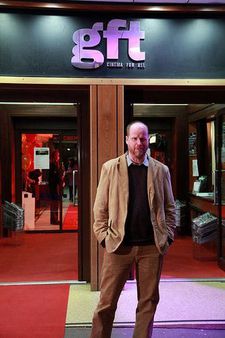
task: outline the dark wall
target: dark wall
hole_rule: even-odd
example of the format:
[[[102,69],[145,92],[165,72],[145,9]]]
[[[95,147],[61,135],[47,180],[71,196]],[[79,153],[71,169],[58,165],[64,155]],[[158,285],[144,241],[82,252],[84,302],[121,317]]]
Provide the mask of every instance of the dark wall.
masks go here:
[[[178,17],[151,17],[149,13],[147,17],[130,17],[105,13],[102,18],[92,13],[92,17],[83,14],[75,15],[60,15],[24,13],[0,13],[0,75],[7,76],[77,77],[140,78],[225,78],[225,46],[224,42],[225,30],[225,18],[205,17],[194,18],[182,16]],[[128,69],[125,64],[132,61],[128,55],[128,43],[126,39],[121,39],[119,43],[119,57],[117,61],[123,63],[122,67],[107,67],[107,61],[115,61],[106,58],[106,39],[102,37],[103,31],[98,31],[102,38],[97,46],[89,49],[101,51],[105,57],[104,63],[101,67],[91,70],[79,69],[71,66],[72,51],[74,44],[72,37],[75,31],[82,28],[91,28],[95,22],[103,22],[105,31],[110,20],[119,18],[126,19],[128,31],[131,20],[140,20],[141,30],[145,32],[145,39],[140,41],[140,50],[146,52],[144,68],[138,69],[136,61],[134,67]]]

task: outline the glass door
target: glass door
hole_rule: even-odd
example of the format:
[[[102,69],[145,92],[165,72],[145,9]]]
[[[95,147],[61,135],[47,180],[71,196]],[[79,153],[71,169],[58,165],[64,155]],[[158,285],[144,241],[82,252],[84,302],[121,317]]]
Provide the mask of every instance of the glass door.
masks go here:
[[[77,230],[78,226],[78,182],[77,141],[76,136],[67,136],[55,133],[38,134],[34,133],[21,133],[22,161],[22,204],[25,214],[25,221],[24,230],[29,231],[49,231],[72,230]]]
[[[217,196],[216,200],[218,201],[219,215],[219,239],[218,252],[219,264],[222,269],[225,270],[225,111],[218,113],[216,127],[217,125],[217,183],[217,188],[216,190]]]
[[[63,135],[61,144],[62,160],[62,164],[64,171],[63,189],[62,200],[62,230],[78,230],[78,192],[79,186],[78,175],[79,177],[78,168],[78,137],[73,135]]]

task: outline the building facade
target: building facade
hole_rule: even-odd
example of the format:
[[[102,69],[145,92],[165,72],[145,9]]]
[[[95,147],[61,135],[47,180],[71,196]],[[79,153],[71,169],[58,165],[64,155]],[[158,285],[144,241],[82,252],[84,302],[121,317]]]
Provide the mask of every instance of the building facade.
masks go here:
[[[2,205],[6,201],[22,204],[23,178],[24,171],[39,158],[32,155],[35,148],[48,148],[51,154],[52,144],[61,151],[61,166],[66,158],[66,143],[72,145],[77,163],[76,184],[78,188],[79,250],[79,279],[91,281],[92,289],[98,289],[102,252],[92,233],[92,209],[102,163],[124,152],[125,126],[131,121],[137,119],[148,124],[152,139],[151,148],[153,156],[166,163],[170,168],[175,199],[187,202],[188,210],[184,232],[190,232],[191,219],[200,213],[209,211],[219,218],[218,262],[224,269],[224,210],[222,204],[223,195],[224,145],[225,69],[225,46],[223,42],[225,31],[225,6],[180,5],[164,6],[129,4],[93,4],[69,2],[47,3],[22,1],[11,4],[7,1],[1,1],[0,8],[0,99],[1,141],[0,192]],[[199,196],[193,188],[195,181],[202,176],[208,176],[208,187],[203,191],[211,194]],[[196,133],[199,135],[195,154],[190,153],[190,145]],[[34,140],[31,135],[39,135],[29,153],[24,154],[21,147],[29,147]],[[1,223],[1,236],[7,236],[7,231]],[[63,231],[62,216],[60,216],[58,231]],[[199,173],[192,173],[197,160]],[[44,163],[42,173],[49,169],[48,164]],[[40,208],[35,199],[35,209]],[[44,184],[38,188],[44,190]],[[46,142],[46,135],[51,135]],[[216,146],[217,151],[211,156]]]

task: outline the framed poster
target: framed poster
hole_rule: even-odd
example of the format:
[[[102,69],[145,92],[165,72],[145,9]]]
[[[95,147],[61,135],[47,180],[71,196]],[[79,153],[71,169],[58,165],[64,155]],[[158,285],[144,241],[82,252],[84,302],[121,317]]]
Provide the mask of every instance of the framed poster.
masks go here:
[[[50,155],[49,157],[50,151],[51,150],[47,147],[34,147],[34,169],[49,169]]]
[[[197,136],[196,132],[193,132],[189,134],[189,156],[196,156],[197,154],[197,145],[196,140],[197,142]]]

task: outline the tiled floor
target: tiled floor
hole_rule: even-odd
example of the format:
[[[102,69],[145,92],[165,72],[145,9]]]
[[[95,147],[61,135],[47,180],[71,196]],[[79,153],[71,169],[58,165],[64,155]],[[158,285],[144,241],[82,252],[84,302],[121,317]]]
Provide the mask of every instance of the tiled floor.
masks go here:
[[[192,329],[170,328],[155,328],[153,332],[152,338],[209,338],[225,338],[225,330],[203,329]],[[67,328],[65,332],[64,338],[89,338],[91,330],[90,328]],[[132,334],[133,330],[132,328],[114,328],[112,334],[111,338],[132,338]]]

